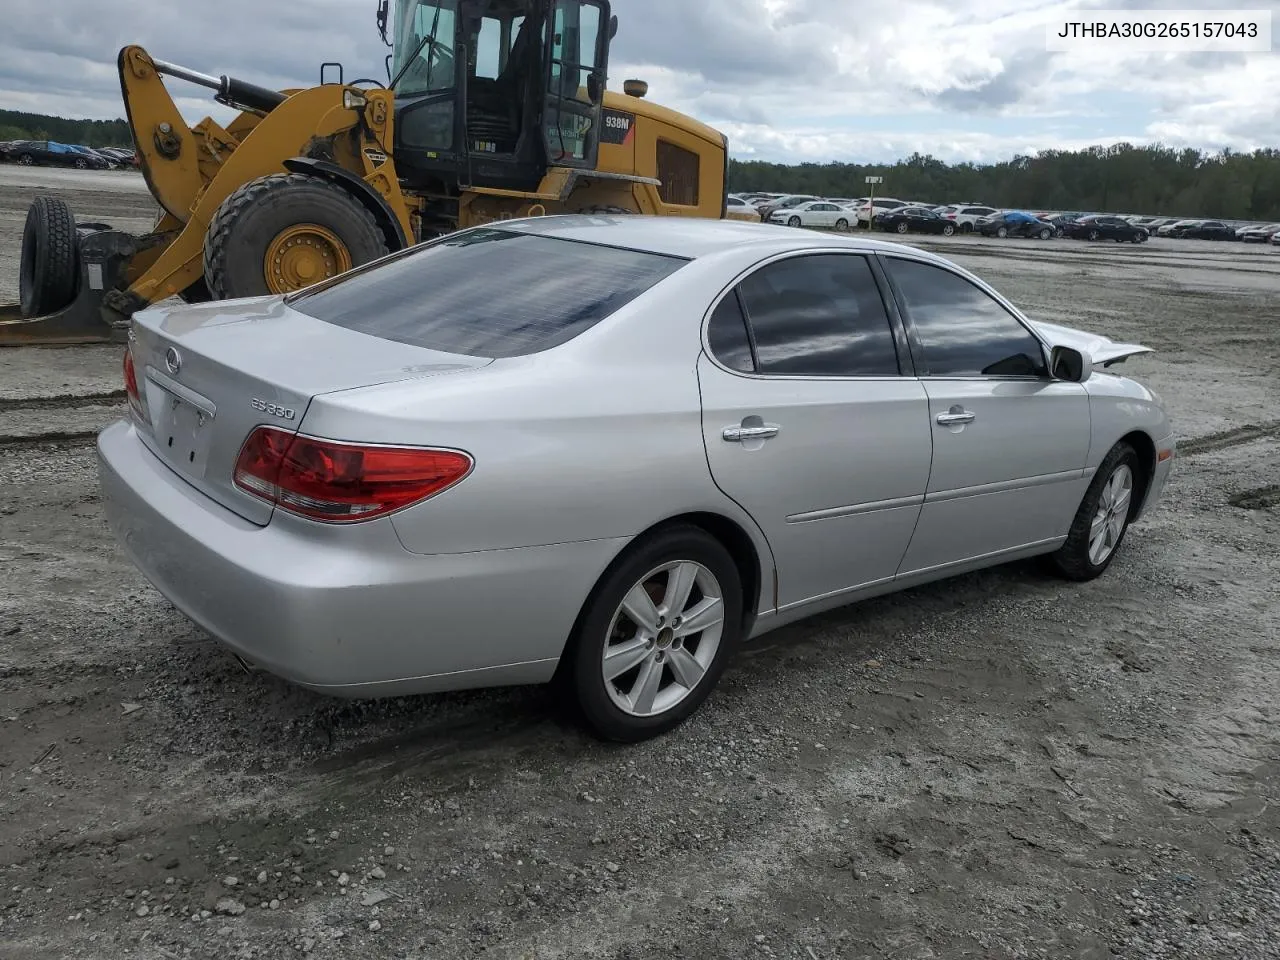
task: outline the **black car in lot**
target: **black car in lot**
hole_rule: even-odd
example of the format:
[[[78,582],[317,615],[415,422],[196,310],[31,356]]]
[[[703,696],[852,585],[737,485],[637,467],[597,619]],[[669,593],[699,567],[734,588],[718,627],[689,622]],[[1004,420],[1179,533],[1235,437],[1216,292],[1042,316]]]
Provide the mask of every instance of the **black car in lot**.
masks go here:
[[[1220,240],[1237,240],[1236,231],[1223,222],[1215,220],[1199,220],[1180,224],[1168,234],[1173,237],[1184,239]]]
[[[67,166],[82,169],[110,169],[114,164],[106,158],[86,148],[78,148],[51,141],[19,140],[4,144],[0,151],[0,158],[22,165],[52,165]]]
[[[1064,234],[1068,237],[1093,241],[1104,240],[1139,243],[1144,242],[1150,237],[1149,232],[1143,227],[1135,225],[1117,216],[1099,215],[1089,215],[1064,224]]]
[[[1004,211],[979,220],[975,224],[974,229],[982,235],[990,237],[1034,237],[1045,241],[1055,236],[1054,226],[1028,213],[1017,211]]]
[[[940,234],[951,237],[956,231],[956,223],[942,216],[932,209],[918,206],[910,206],[885,211],[876,215],[874,224],[882,230],[904,233],[915,231]]]

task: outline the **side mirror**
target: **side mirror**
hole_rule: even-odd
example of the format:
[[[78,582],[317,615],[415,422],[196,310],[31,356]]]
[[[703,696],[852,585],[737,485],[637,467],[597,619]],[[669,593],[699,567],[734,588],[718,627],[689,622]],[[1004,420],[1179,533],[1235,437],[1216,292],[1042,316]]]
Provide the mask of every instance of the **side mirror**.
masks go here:
[[[608,36],[611,41],[616,35],[618,28],[618,18],[616,14],[610,17],[608,28]]]
[[[1054,346],[1051,351],[1050,362],[1050,374],[1055,379],[1070,382],[1082,383],[1089,379],[1092,372],[1092,364],[1088,363],[1081,352],[1072,348],[1063,346]]]
[[[587,76],[587,90],[589,99],[592,104],[597,104],[601,102],[603,98],[604,88],[604,81],[599,71],[593,70]]]

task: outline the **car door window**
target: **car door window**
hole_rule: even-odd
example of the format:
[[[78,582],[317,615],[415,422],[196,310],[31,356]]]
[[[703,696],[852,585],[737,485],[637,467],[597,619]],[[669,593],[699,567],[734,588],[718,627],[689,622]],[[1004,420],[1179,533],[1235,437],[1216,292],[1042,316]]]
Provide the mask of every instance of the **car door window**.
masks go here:
[[[817,254],[791,258],[767,264],[742,282],[739,288],[755,348],[758,373],[799,376],[888,377],[899,375],[896,347],[885,306],[866,257],[847,254]]]
[[[984,291],[963,277],[931,264],[890,257],[886,259],[886,268],[897,286],[923,351],[923,360],[929,377],[1018,376],[1045,377],[1047,370],[1042,345],[1006,308]]]
[[[755,355],[751,345],[747,326],[737,291],[731,290],[713,312],[708,325],[708,344],[711,355],[729,369],[744,373],[751,373],[756,371]]]

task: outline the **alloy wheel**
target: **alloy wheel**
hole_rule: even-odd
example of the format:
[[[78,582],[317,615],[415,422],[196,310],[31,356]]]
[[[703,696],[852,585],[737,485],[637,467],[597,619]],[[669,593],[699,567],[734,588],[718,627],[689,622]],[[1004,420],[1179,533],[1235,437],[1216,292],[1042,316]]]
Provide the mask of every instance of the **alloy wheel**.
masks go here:
[[[675,708],[692,693],[714,661],[723,633],[725,610],[721,585],[709,568],[695,561],[679,560],[660,565],[644,576],[625,594],[610,623],[601,664],[606,691],[616,708],[633,717],[653,717]]]
[[[1102,489],[1097,509],[1090,527],[1089,540],[1089,561],[1095,565],[1102,564],[1116,548],[1127,523],[1133,487],[1133,473],[1128,465],[1122,463],[1115,470]]]

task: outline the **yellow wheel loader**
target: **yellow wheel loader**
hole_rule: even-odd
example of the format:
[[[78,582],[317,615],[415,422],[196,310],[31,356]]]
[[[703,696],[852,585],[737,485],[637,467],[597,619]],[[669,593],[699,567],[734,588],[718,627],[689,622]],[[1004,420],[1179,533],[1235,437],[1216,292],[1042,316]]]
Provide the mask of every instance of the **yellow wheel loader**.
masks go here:
[[[292,292],[409,245],[462,228],[503,219],[561,213],[644,214],[720,218],[726,214],[727,139],[707,125],[645,99],[646,84],[628,79],[622,93],[606,90],[609,47],[618,25],[607,0],[394,0],[380,0],[376,20],[387,46],[386,81],[344,80],[342,64],[323,64],[318,87],[274,91],[226,76],[214,77],[156,59],[136,45],[119,51],[121,89],[141,171],[162,213],[150,234],[138,237],[98,223],[78,223],[62,200],[39,196],[30,209],[23,238],[19,304],[0,307],[0,344],[81,343],[123,339],[133,312],[174,295],[190,302]],[[211,88],[217,102],[240,111],[225,127],[210,118],[188,127],[163,81],[166,77]]]

